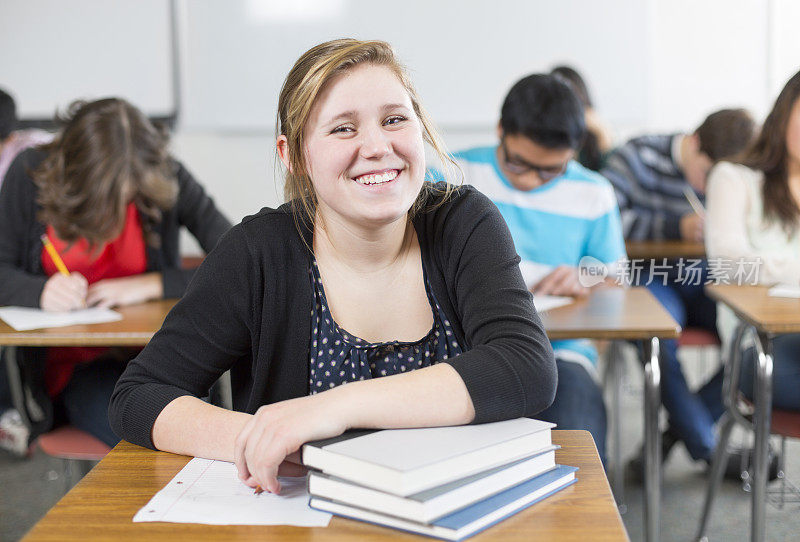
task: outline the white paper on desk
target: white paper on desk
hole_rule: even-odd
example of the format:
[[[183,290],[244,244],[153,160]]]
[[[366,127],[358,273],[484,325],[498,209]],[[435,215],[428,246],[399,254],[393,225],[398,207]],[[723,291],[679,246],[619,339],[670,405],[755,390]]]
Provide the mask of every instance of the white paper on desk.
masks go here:
[[[323,527],[328,525],[332,515],[312,509],[308,506],[309,496],[305,477],[291,478],[281,476],[281,495],[276,495],[265,492],[258,495],[238,479],[236,466],[232,463],[198,458],[194,458],[132,518],[134,522],[159,521],[177,523],[195,523],[219,525],[289,525],[311,527]]]
[[[535,295],[534,293],[533,298],[534,304],[537,312],[543,312],[551,309],[570,304],[574,302],[574,298],[569,296]]]
[[[768,295],[772,297],[777,297],[800,298],[800,286],[793,285],[789,284],[779,284],[772,287],[768,290]]]
[[[122,315],[110,309],[90,308],[68,312],[49,312],[33,308],[9,306],[0,308],[0,318],[17,331],[25,331],[37,329],[68,326],[73,325],[102,323],[122,320]]]

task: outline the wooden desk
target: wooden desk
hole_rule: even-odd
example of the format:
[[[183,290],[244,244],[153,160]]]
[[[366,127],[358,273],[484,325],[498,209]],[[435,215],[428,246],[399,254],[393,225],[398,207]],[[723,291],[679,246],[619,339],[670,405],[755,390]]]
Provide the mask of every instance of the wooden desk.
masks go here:
[[[132,523],[133,515],[189,461],[189,457],[148,450],[123,441],[105,458],[36,525],[24,540],[29,541],[67,541],[135,539],[145,539],[151,542],[183,540],[232,540],[309,541],[424,540],[421,537],[357,521],[334,517],[327,528],[306,528],[286,526],[224,526],[164,523]],[[557,462],[579,467],[577,483],[476,536],[475,541],[585,540],[604,541],[628,540],[627,534],[616,507],[591,436],[586,431],[553,431],[553,441],[563,446],[556,454]]]
[[[645,260],[666,258],[670,259],[683,258],[706,258],[705,248],[703,243],[673,240],[666,240],[664,241],[626,241],[626,249],[628,258],[632,260],[637,259],[645,259]]]
[[[789,333],[800,333],[800,299],[772,297],[768,295],[768,286],[708,285],[705,290],[711,298],[728,306],[742,322],[737,330],[733,344],[737,346],[747,326],[755,327],[757,342],[756,346],[762,355],[756,356],[756,371],[754,387],[755,410],[753,420],[755,436],[754,455],[754,468],[752,498],[751,540],[762,542],[765,538],[765,509],[768,463],[768,442],[770,431],[772,403],[772,374],[773,364],[772,339],[777,335]]]
[[[642,343],[642,362],[644,367],[645,487],[645,539],[652,542],[659,540],[660,525],[661,437],[658,425],[658,416],[661,402],[660,389],[659,339],[676,339],[680,333],[680,327],[665,309],[645,287],[635,287],[626,289],[611,287],[599,287],[592,290],[589,296],[574,303],[544,312],[541,316],[546,332],[551,340],[582,338],[636,340]],[[619,442],[621,438],[620,428],[621,410],[620,390],[621,382],[620,355],[611,355],[609,368],[613,376],[612,417],[615,421],[613,437],[615,443],[612,461],[615,492],[621,501],[624,482]]]
[[[69,326],[26,331],[16,331],[0,319],[0,358],[4,358],[13,404],[23,418],[23,422],[30,427],[31,422],[27,417],[27,410],[23,407],[24,401],[17,359],[16,347],[73,346],[144,346],[160,328],[167,314],[177,300],[167,299],[114,309],[122,314],[123,319],[115,322]]]
[[[97,324],[78,325],[27,331],[16,331],[0,319],[0,346],[144,346],[160,328],[166,315],[176,302],[175,298],[114,309],[124,317],[120,321]]]
[[[679,338],[681,328],[648,290],[643,287],[634,287],[626,289],[613,287],[597,287],[591,291],[590,295],[571,304],[553,309],[540,314],[548,337],[553,340],[584,338],[599,339],[649,340],[654,337],[665,339]]]

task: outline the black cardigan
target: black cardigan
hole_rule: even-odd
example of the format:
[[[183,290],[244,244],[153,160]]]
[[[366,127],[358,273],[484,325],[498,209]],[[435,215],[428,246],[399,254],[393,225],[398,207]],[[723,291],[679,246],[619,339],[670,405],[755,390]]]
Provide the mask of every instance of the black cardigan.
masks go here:
[[[25,151],[16,158],[10,167],[0,190],[0,306],[11,305],[38,307],[42,291],[47,278],[41,264],[42,243],[40,237],[46,230],[46,225],[36,219],[40,208],[36,202],[38,190],[29,174],[39,166],[46,155],[41,149],[33,148]],[[179,191],[176,205],[163,213],[161,222],[153,226],[161,238],[161,248],[146,247],[147,272],[156,271],[162,273],[164,298],[181,297],[194,271],[181,269],[179,242],[180,226],[186,226],[206,252],[210,252],[224,232],[232,226],[215,206],[213,201],[180,163],[173,160]]]
[[[151,431],[156,418],[168,403],[183,395],[202,396],[224,371],[231,369],[234,410],[253,413],[262,405],[308,395],[309,346],[313,293],[309,276],[311,233],[298,234],[289,204],[276,209],[264,209],[230,230],[198,270],[187,292],[170,313],[163,326],[118,381],[108,410],[112,428],[122,439],[152,448]],[[475,423],[535,415],[552,403],[557,385],[553,353],[518,267],[519,260],[509,232],[496,206],[472,187],[461,187],[445,204],[414,218],[425,270],[434,294],[466,352],[447,360],[464,380],[476,412]]]

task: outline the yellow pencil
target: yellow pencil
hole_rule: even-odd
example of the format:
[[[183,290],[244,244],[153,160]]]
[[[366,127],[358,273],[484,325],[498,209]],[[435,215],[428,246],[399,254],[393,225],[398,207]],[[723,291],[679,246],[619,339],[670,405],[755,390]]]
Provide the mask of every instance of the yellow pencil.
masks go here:
[[[65,276],[69,276],[70,274],[68,270],[60,256],[50,241],[46,234],[41,235],[41,240],[44,246],[51,258],[56,267],[61,274]]]

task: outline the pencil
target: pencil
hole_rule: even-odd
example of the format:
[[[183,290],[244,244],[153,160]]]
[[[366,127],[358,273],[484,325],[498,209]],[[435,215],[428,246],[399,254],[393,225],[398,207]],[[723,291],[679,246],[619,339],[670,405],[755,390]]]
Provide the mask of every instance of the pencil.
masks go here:
[[[686,185],[683,190],[685,196],[687,200],[690,204],[696,214],[701,217],[705,217],[705,210],[702,204],[692,188]]]
[[[259,495],[264,492],[264,491],[259,484],[255,489],[254,493],[255,495]]]
[[[70,274],[68,270],[60,256],[45,233],[41,237],[42,242],[51,259],[60,273],[65,276],[69,276]]]

